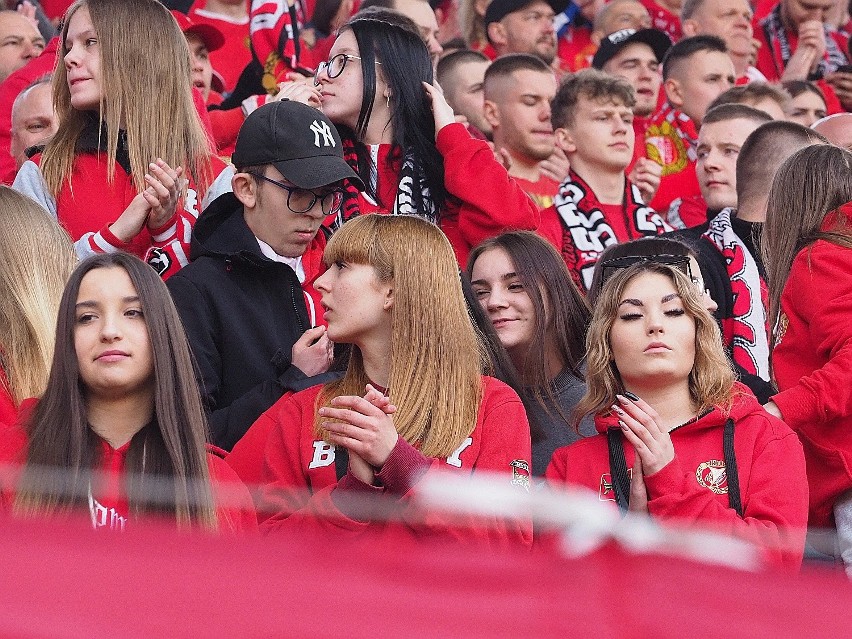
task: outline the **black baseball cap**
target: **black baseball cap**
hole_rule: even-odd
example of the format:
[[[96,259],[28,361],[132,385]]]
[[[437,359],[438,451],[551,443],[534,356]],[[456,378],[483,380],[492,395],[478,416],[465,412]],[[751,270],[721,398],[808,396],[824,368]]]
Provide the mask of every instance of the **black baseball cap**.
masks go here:
[[[611,59],[615,56],[626,46],[633,43],[644,43],[651,48],[658,62],[662,62],[664,55],[672,45],[671,39],[665,32],[652,28],[640,29],[642,30],[625,29],[614,32],[602,40],[599,47],[592,60],[592,67],[600,70]]]
[[[507,15],[524,9],[537,0],[492,0],[486,10],[484,18],[486,28],[491,23],[500,21]],[[554,11],[557,15],[565,10],[568,5],[568,0],[544,0]]]
[[[238,170],[245,167],[271,164],[289,181],[300,188],[311,189],[321,187],[347,178],[360,189],[364,189],[363,182],[344,159],[342,142],[334,125],[318,110],[302,103],[285,99],[269,103],[258,108],[248,116],[240,129],[231,160]]]

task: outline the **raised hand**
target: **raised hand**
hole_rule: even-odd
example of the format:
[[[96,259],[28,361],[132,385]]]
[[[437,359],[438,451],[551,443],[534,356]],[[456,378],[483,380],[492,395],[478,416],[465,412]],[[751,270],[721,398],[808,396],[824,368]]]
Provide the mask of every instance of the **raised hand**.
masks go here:
[[[143,177],[148,187],[141,193],[150,208],[147,220],[148,229],[158,229],[164,226],[174,215],[186,181],[182,178],[184,171],[183,167],[172,168],[160,158],[149,164],[149,173]]]
[[[341,396],[331,399],[331,407],[320,407],[319,414],[324,420],[321,425],[327,430],[330,443],[344,447],[368,463],[374,469],[380,469],[397,443],[399,436],[394,425],[393,417],[364,397],[352,396]]]
[[[424,88],[431,102],[432,110],[435,123],[435,129],[436,139],[439,132],[444,127],[455,122],[455,114],[452,108],[447,102],[440,88],[436,85],[431,85],[426,82],[422,82]]]
[[[313,376],[327,371],[333,358],[333,344],[326,334],[326,327],[320,325],[306,330],[294,344],[291,351],[291,363],[307,376]]]
[[[660,470],[673,460],[675,455],[673,445],[668,431],[658,425],[659,416],[653,408],[642,400],[633,401],[622,395],[618,395],[618,403],[612,406],[612,410],[618,415],[619,423],[626,439],[634,448],[638,457],[641,458],[641,465],[644,474],[652,475]]]

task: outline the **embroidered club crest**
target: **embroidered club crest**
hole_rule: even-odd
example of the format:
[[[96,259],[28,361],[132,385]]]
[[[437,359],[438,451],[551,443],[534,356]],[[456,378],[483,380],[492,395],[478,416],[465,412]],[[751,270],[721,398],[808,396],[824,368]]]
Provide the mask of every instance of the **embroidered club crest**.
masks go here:
[[[529,492],[530,484],[530,468],[528,463],[524,460],[517,459],[510,462],[510,466],[512,469],[512,474],[511,485],[520,486]]]
[[[716,494],[723,495],[728,493],[727,476],[725,462],[718,460],[710,460],[700,464],[696,471],[696,480],[701,486],[710,490]]]
[[[613,481],[610,473],[606,473],[601,476],[599,490],[599,501],[611,501],[615,502],[616,498]],[[632,468],[627,470],[628,479],[632,479]]]

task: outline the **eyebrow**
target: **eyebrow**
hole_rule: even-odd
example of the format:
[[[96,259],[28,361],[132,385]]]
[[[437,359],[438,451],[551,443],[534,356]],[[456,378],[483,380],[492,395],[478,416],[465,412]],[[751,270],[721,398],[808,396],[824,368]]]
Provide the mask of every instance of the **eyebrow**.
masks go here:
[[[638,299],[634,298],[626,298],[619,303],[619,307],[624,304],[628,304],[632,306],[641,307],[645,307],[642,301]],[[678,293],[675,292],[667,295],[661,298],[661,304],[664,304],[680,297]]]
[[[100,306],[100,302],[89,300],[83,300],[85,301],[79,302],[75,305],[75,308],[94,308]],[[121,299],[124,304],[139,302],[139,296],[128,296]]]
[[[505,274],[500,277],[501,280],[508,280],[513,279],[517,277],[517,272],[510,272]],[[486,285],[488,284],[487,280],[482,279],[478,279],[471,282],[472,285]]]

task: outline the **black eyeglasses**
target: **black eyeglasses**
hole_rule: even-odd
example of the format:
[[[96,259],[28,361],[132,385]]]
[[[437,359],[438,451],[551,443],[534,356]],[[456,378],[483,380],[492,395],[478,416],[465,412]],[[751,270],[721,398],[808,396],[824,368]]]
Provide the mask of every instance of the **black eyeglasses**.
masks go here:
[[[606,261],[601,264],[602,271],[601,276],[601,287],[617,272],[637,264],[650,262],[670,266],[679,270],[685,275],[703,292],[703,287],[700,280],[693,276],[690,265],[689,256],[681,255],[662,254],[658,255],[630,256],[615,258]]]
[[[323,194],[318,194],[311,190],[287,185],[258,173],[248,173],[256,178],[269,182],[288,192],[287,205],[292,212],[300,214],[310,211],[315,205],[318,199],[321,203],[321,209],[325,215],[330,215],[339,211],[343,198],[343,190],[336,189]]]
[[[325,70],[330,79],[340,76],[344,69],[348,60],[353,59],[361,61],[361,57],[349,54],[341,53],[332,57],[326,62],[320,62],[315,72],[314,81],[315,86],[319,86],[321,73]],[[380,65],[380,62],[376,61],[374,63]]]

